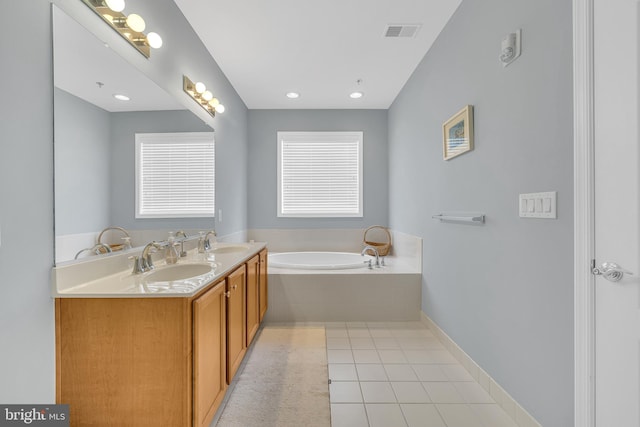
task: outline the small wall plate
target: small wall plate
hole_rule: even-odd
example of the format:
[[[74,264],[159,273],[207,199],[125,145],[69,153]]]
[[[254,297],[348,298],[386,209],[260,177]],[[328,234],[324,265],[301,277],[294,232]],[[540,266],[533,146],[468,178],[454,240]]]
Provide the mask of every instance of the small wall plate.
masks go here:
[[[557,218],[557,211],[556,207],[557,203],[557,192],[543,192],[539,193],[535,193],[519,194],[519,217],[532,218],[555,219]]]
[[[502,39],[501,45],[501,49],[499,58],[504,68],[520,56],[521,52],[521,29],[519,29],[515,32],[507,35]]]

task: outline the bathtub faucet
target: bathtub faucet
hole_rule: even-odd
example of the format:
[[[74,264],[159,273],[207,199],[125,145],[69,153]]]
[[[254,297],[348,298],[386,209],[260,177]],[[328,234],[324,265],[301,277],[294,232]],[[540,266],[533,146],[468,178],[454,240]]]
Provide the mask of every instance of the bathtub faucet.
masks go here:
[[[370,245],[368,245],[361,251],[361,256],[364,256],[369,250],[373,251],[373,252],[375,256],[375,265],[378,269],[381,266],[380,261],[379,254],[376,248]],[[371,264],[369,261],[369,265],[371,268]]]

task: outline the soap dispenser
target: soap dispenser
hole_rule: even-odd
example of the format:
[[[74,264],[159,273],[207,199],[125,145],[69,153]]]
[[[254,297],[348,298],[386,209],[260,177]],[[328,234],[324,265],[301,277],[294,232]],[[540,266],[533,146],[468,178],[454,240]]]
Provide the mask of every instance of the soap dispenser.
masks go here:
[[[127,236],[122,238],[123,242],[123,250],[125,250],[132,249],[131,238],[132,237]]]
[[[168,245],[166,251],[165,259],[167,264],[173,264],[177,263],[179,256],[178,251],[176,247],[175,237],[173,232],[169,232]]]
[[[204,231],[200,231],[199,233],[198,248],[198,253],[200,254],[204,254],[205,252],[205,240]]]

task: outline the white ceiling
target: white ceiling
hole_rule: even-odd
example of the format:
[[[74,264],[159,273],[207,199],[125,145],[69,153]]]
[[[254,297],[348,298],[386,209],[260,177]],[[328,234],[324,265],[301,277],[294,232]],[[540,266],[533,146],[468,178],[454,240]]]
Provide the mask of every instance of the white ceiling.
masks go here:
[[[326,0],[313,2],[301,0],[174,0],[249,109],[330,109],[347,108],[388,109],[393,101],[462,0]],[[388,24],[420,24],[421,28],[414,38],[385,38],[385,29]],[[364,97],[357,100],[350,99],[348,94],[356,90],[364,91]],[[291,91],[298,92],[302,96],[294,101],[284,95]]]

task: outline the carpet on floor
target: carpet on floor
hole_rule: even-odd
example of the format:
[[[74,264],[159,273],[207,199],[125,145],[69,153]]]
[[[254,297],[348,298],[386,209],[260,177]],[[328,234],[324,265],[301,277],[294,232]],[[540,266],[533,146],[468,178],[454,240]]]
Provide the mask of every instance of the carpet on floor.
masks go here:
[[[243,368],[238,376],[217,424],[218,427],[297,427],[302,426],[322,427],[331,426],[325,330],[321,327],[287,326],[267,326],[261,329],[248,355]]]

